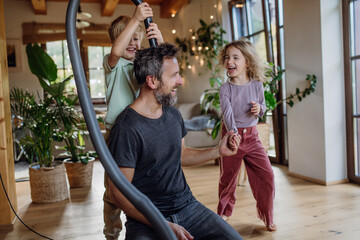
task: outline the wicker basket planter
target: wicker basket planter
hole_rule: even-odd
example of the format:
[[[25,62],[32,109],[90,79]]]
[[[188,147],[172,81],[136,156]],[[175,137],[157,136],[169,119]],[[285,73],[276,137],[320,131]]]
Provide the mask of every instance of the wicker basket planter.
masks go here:
[[[61,201],[67,199],[69,195],[64,164],[60,161],[55,161],[53,167],[41,167],[41,169],[37,163],[30,164],[29,169],[30,185],[31,193],[31,198],[34,203],[49,203]]]
[[[80,162],[72,162],[71,159],[65,159],[64,161],[70,188],[81,188],[90,187],[92,182],[93,167],[95,159],[95,158],[91,157],[86,165]]]

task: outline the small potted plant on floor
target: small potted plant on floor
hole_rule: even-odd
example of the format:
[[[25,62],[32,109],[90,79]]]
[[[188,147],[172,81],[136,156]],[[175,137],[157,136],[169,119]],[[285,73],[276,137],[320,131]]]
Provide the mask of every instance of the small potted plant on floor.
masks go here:
[[[26,50],[29,62],[29,66],[33,74],[37,76],[43,89],[47,92],[48,97],[52,99],[54,105],[52,105],[56,120],[59,125],[55,135],[55,140],[59,142],[64,142],[65,146],[59,148],[65,151],[64,155],[68,156],[69,158],[65,160],[65,164],[69,181],[70,187],[86,187],[91,186],[93,165],[95,153],[86,152],[83,136],[84,136],[85,124],[81,113],[74,107],[78,99],[76,94],[72,91],[65,91],[67,82],[71,80],[72,75],[60,81],[57,75],[57,66],[52,59],[41,47],[36,44],[32,45],[28,43]]]
[[[30,163],[29,169],[31,196],[33,202],[38,203],[47,203],[60,201],[68,198],[68,190],[64,165],[61,161],[55,161],[52,152],[55,133],[57,125],[55,112],[50,106],[52,101],[47,98],[43,100],[40,99],[36,100],[33,94],[18,88],[13,88],[10,93],[12,114],[18,116],[23,127],[28,133],[20,142],[24,149],[27,158]]]

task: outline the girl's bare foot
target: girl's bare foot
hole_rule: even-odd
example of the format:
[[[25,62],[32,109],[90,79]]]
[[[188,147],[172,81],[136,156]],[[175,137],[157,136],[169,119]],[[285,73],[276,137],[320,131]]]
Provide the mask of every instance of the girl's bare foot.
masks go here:
[[[277,226],[274,224],[270,224],[272,225],[267,225],[266,227],[268,231],[276,231],[277,230]]]
[[[228,221],[230,217],[225,215],[223,215],[222,218],[223,219],[226,221]]]

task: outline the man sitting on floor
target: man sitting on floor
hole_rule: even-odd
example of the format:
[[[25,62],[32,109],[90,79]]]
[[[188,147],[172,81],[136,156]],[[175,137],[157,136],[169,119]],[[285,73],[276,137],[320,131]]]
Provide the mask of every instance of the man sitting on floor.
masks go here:
[[[220,217],[197,201],[193,195],[185,179],[181,166],[187,166],[199,164],[223,156],[235,155],[240,141],[239,136],[232,133],[226,135],[217,147],[202,149],[187,148],[184,143],[184,138],[187,132],[184,126],[184,122],[178,110],[171,106],[176,102],[177,88],[183,81],[179,74],[179,68],[177,60],[178,50],[173,45],[164,43],[159,46],[137,51],[134,63],[134,70],[140,89],[140,96],[119,115],[111,131],[109,141],[109,148],[119,168],[126,178],[140,191],[147,196],[160,211],[167,220],[169,225],[179,239],[212,240],[210,239],[232,240],[243,239],[233,228]],[[150,223],[122,194],[111,181],[110,185],[111,199],[127,214],[126,231],[126,239],[159,239]]]

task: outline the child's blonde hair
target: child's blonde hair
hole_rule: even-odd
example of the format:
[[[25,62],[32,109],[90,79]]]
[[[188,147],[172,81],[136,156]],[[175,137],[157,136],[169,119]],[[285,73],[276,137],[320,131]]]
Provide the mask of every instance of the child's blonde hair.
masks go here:
[[[241,40],[231,42],[224,46],[220,53],[219,57],[219,61],[221,65],[225,65],[225,58],[227,49],[232,46],[236,48],[241,51],[246,60],[247,68],[247,76],[251,79],[258,80],[256,81],[266,82],[265,71],[265,67],[263,62],[260,58],[255,48],[251,42],[248,39],[244,38],[239,39]]]
[[[114,20],[113,21],[111,24],[108,29],[108,33],[111,41],[113,43],[117,37],[124,29],[129,22],[131,18],[127,16],[120,16]],[[140,39],[141,41],[145,33],[145,30],[141,27],[140,23],[135,32],[139,33],[140,35]]]

